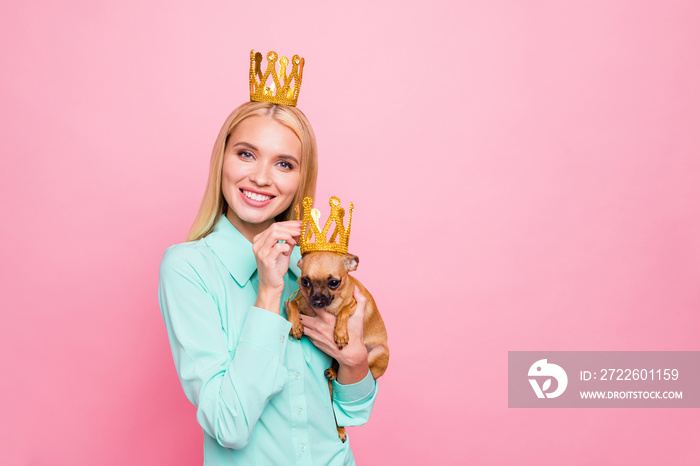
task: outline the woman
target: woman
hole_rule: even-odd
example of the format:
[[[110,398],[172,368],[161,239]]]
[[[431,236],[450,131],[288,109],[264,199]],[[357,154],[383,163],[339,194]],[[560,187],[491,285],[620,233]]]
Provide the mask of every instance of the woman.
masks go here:
[[[355,464],[349,444],[340,440],[335,427],[365,424],[377,395],[376,384],[368,368],[366,349],[361,341],[365,299],[356,289],[357,311],[349,323],[350,343],[340,352],[333,339],[334,316],[322,311],[314,318],[303,316],[305,338],[298,340],[289,336],[290,325],[285,316],[283,303],[297,287],[299,250],[295,246],[301,232],[301,222],[291,220],[294,207],[306,196],[314,196],[316,175],[316,141],[308,119],[295,107],[264,102],[249,102],[234,110],[221,129],[212,154],[208,184],[202,204],[186,243],[174,245],[165,252],[160,271],[159,298],[178,374],[187,397],[197,408],[197,419],[204,431],[204,461],[205,465],[244,464],[282,465],[301,464],[316,465]],[[338,377],[333,382],[332,402],[324,372],[334,357],[339,363]]]

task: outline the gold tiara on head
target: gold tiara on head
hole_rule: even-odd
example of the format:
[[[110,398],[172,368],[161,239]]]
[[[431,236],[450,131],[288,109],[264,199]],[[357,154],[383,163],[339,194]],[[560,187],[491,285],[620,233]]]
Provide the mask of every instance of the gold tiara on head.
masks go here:
[[[313,202],[311,197],[305,197],[303,200],[303,215],[300,240],[299,243],[302,255],[311,252],[334,252],[347,255],[353,208],[352,202],[349,205],[347,228],[344,227],[343,222],[345,211],[340,205],[340,198],[333,196],[329,201],[331,212],[322,230],[319,225],[320,212],[316,209],[312,207]],[[328,232],[333,222],[335,222],[335,227],[329,240],[326,240]],[[299,220],[299,208],[297,205],[297,220]],[[315,242],[310,242],[313,235]],[[308,234],[307,227],[309,225]]]
[[[250,59],[250,72],[249,76],[250,86],[250,101],[269,102],[292,106],[296,106],[302,79],[303,68],[305,61],[297,55],[292,56],[292,71],[287,75],[287,67],[289,60],[285,57],[281,57],[279,61],[280,65],[278,73],[276,63],[279,55],[273,51],[267,52],[267,67],[263,74],[261,66],[263,57],[261,53],[251,50]]]

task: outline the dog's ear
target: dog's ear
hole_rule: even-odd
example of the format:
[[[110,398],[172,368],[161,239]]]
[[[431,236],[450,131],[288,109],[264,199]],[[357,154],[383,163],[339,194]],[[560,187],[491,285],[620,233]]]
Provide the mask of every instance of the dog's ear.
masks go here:
[[[301,270],[302,264],[304,259],[303,256],[302,256],[297,263],[297,268],[298,266]]]
[[[351,254],[347,254],[343,255],[343,261],[348,272],[356,270],[359,263],[359,257]]]

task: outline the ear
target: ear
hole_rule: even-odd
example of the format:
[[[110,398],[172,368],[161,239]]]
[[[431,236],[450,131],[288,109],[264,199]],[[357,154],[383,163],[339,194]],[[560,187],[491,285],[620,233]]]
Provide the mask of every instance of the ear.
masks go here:
[[[356,270],[359,263],[359,257],[351,254],[345,254],[342,258],[345,265],[347,271],[352,271]]]
[[[302,256],[297,263],[297,267],[299,267],[301,269],[304,257]]]

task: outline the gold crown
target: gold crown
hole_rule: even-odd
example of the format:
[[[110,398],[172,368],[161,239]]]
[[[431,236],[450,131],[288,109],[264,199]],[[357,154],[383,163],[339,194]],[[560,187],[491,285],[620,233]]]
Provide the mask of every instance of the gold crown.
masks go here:
[[[304,59],[297,55],[293,56],[291,73],[287,75],[287,67],[289,60],[285,57],[280,57],[280,68],[278,73],[276,65],[278,57],[277,53],[273,51],[267,53],[267,67],[263,75],[261,67],[262,53],[251,50],[250,58],[251,62],[249,78],[250,84],[250,101],[269,102],[292,106],[296,105],[301,84]],[[268,84],[268,79],[272,74],[272,81]],[[294,82],[292,87],[292,79]]]
[[[340,205],[340,198],[333,196],[329,201],[331,212],[322,230],[319,225],[320,212],[316,209],[312,208],[313,200],[309,197],[303,198],[303,215],[300,240],[301,255],[311,252],[334,252],[347,255],[352,216],[353,204],[349,203],[349,214],[346,229],[343,225],[343,219],[345,211]],[[326,242],[327,234],[333,222],[335,222],[335,227],[329,240]],[[297,205],[297,220],[299,220],[299,210]],[[313,235],[315,242],[310,242]],[[307,225],[310,225],[307,234]]]

